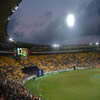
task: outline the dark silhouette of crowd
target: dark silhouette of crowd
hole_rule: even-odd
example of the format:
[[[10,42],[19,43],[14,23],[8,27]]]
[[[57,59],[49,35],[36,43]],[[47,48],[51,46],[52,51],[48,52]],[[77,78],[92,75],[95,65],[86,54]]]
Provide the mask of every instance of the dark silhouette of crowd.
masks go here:
[[[13,80],[8,79],[6,75],[3,74],[5,73],[0,72],[0,100],[40,100],[40,97],[36,96],[34,96],[34,94],[29,92],[24,88],[23,84],[20,84]]]

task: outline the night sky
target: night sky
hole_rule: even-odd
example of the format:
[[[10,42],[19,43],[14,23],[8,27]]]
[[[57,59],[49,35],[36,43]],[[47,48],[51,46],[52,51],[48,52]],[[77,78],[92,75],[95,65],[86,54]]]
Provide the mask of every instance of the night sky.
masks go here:
[[[8,31],[8,35],[14,39],[15,40],[24,42],[28,43],[39,44],[63,44],[87,44],[91,42],[91,43],[100,42],[100,0],[22,0],[21,4],[19,6],[18,10],[11,16],[11,20],[9,21],[7,31]],[[73,14],[75,17],[75,25],[71,28],[67,26],[66,22],[66,18],[68,14]]]

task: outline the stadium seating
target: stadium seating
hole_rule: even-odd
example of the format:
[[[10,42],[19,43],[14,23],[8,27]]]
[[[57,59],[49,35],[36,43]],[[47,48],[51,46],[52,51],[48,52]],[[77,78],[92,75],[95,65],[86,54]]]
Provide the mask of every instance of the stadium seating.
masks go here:
[[[36,97],[31,93],[28,92],[21,84],[22,80],[26,77],[28,76],[22,72],[22,69],[26,67],[29,67],[34,65],[38,67],[39,68],[44,70],[44,72],[54,71],[62,69],[72,68],[74,66],[78,67],[93,68],[95,67],[100,68],[100,53],[98,52],[81,52],[79,53],[71,53],[61,54],[43,55],[33,55],[28,57],[27,60],[19,59],[15,59],[12,57],[4,56],[0,56],[0,100],[38,100],[38,97]]]
[[[34,96],[34,94],[27,91],[22,84],[18,84],[16,81],[8,79],[5,74],[4,76],[4,73],[0,72],[0,100],[39,100],[40,97],[36,96]]]
[[[82,52],[80,53],[74,53],[60,54],[44,55],[34,56],[30,56],[28,57],[29,61],[33,63],[39,67],[39,68],[44,70],[44,72],[54,70],[56,70],[70,68],[74,65],[77,67],[87,67],[85,68],[91,67],[95,67],[100,66],[100,53],[98,52]]]
[[[72,53],[60,54],[44,55],[35,55],[29,56],[27,60],[20,59],[18,60],[17,58],[17,60],[11,57],[4,56],[0,56],[0,70],[5,73],[8,77],[8,78],[16,80],[22,80],[26,76],[22,71],[23,68],[25,67],[29,67],[35,65],[41,69],[43,69],[45,73],[46,72],[53,71],[63,69],[72,68],[73,66],[73,65],[77,67],[83,67],[87,68],[92,67],[99,67],[100,65],[100,53],[98,52],[81,52],[79,53]]]
[[[23,76],[24,78],[24,74],[23,74],[21,69],[25,67],[23,66],[19,63],[19,62],[12,58],[4,56],[0,56],[0,70],[6,74],[9,78],[17,80],[21,79]]]

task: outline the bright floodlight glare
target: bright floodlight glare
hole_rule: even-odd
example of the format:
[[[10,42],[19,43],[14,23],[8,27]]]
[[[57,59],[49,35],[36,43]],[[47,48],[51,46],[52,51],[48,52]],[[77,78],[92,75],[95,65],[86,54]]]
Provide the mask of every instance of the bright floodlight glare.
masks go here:
[[[16,6],[15,9],[16,11],[18,8],[18,6]]]
[[[66,20],[69,27],[73,27],[75,22],[75,18],[74,15],[70,14],[68,15]]]
[[[13,14],[15,11],[13,8],[12,10]]]
[[[8,39],[11,41],[13,41],[13,39],[11,38]]]
[[[99,45],[99,42],[96,42],[96,45]]]
[[[52,47],[57,48],[60,46],[57,44],[53,44]]]

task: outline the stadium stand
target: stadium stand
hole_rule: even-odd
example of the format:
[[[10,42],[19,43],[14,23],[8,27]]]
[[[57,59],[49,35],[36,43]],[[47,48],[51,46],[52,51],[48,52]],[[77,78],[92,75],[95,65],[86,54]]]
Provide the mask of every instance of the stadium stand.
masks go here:
[[[27,60],[20,59],[16,59],[12,57],[6,56],[0,56],[0,99],[3,100],[38,100],[39,98],[34,96],[33,94],[28,92],[23,86],[21,83],[24,78],[28,77],[29,76],[25,73],[23,73],[22,69],[27,68],[34,65],[37,66],[38,66],[39,69],[43,69],[44,72],[54,71],[63,69],[72,68],[73,66],[73,65],[77,67],[92,68],[99,68],[100,66],[100,52],[81,52],[77,53],[70,53],[62,54],[40,55],[32,55],[27,57]]]
[[[100,66],[100,53],[98,52],[81,52],[79,53],[72,53],[60,54],[44,55],[36,55],[28,56],[27,60],[20,59],[18,60],[17,58],[17,60],[11,57],[4,56],[0,56],[0,71],[6,74],[8,77],[9,78],[13,80],[18,80],[22,81],[27,75],[26,74],[22,72],[22,69],[29,67],[31,67],[35,65],[38,66],[39,69],[43,69],[44,71],[45,72],[54,71],[62,69],[72,68],[73,66],[73,65],[77,67],[83,67],[88,68],[93,67],[91,68],[98,67]]]
[[[44,70],[44,72],[54,70],[56,70],[70,68],[74,65],[77,67],[86,67],[84,68],[93,67],[99,67],[100,63],[99,60],[100,62],[100,53],[98,52],[83,52],[79,53],[73,53],[61,54],[45,55],[33,56],[29,56],[28,58],[30,62],[35,62],[33,63],[39,67],[39,68]]]
[[[10,79],[17,80],[22,79],[20,78],[24,77],[24,75],[21,70],[23,68],[24,68],[19,62],[12,58],[4,56],[0,56],[0,65],[1,71],[5,73]]]
[[[23,85],[16,83],[16,81],[8,79],[6,75],[4,73],[0,72],[0,100],[39,100],[39,97],[35,96],[34,95],[33,93],[29,93],[24,87]]]

